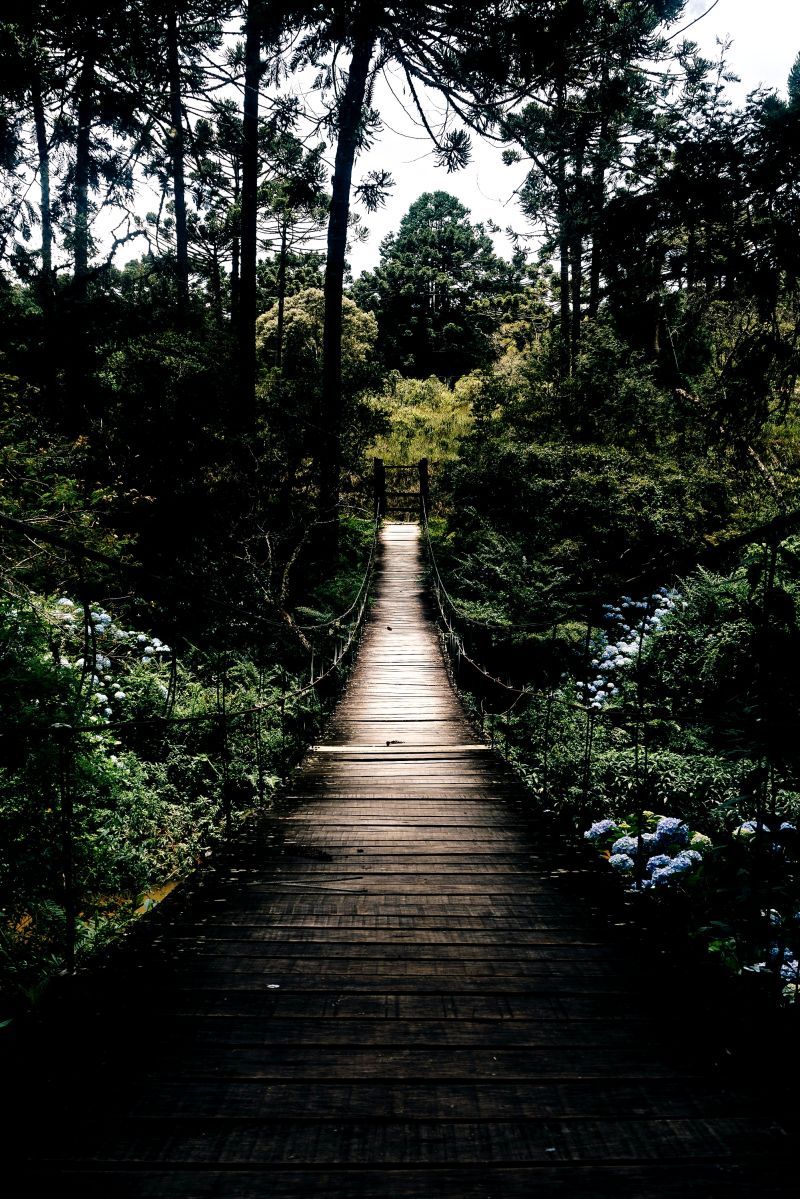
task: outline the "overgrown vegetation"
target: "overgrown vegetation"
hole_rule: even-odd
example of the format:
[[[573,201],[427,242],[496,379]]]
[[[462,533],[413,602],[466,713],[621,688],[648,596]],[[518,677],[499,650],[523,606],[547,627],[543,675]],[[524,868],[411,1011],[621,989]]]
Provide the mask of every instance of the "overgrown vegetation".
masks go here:
[[[136,4],[33,4],[0,25],[0,165],[4,190],[0,226],[0,519],[3,529],[0,899],[6,972],[29,989],[58,966],[71,920],[85,949],[211,849],[229,813],[262,805],[313,727],[310,697],[285,710],[279,732],[272,700],[299,687],[342,646],[336,618],[358,594],[372,536],[369,456],[397,463],[434,460],[434,540],[465,639],[490,672],[525,686],[503,732],[535,792],[575,832],[606,818],[620,836],[655,835],[662,814],[711,839],[712,850],[672,888],[691,896],[692,928],[737,970],[774,960],[776,919],[797,952],[791,906],[800,907],[793,836],[800,786],[793,731],[798,709],[797,559],[800,80],[796,64],[783,95],[759,89],[737,108],[727,99],[727,62],[709,62],[675,28],[682,0],[461,4]],[[347,240],[366,236],[357,212],[384,204],[393,182],[385,168],[353,177],[356,155],[380,136],[380,72],[399,71],[438,162],[448,171],[468,164],[475,138],[489,132],[528,173],[518,197],[528,228],[506,260],[462,204],[442,189],[420,196],[381,248],[379,264],[355,281],[347,275]],[[621,604],[631,646],[640,609],[665,587],[681,599],[628,655],[603,604]],[[79,909],[67,910],[64,847],[72,843]],[[64,833],[63,736],[69,736],[71,829]],[[261,707],[259,735],[234,712]],[[139,260],[115,266],[120,247],[140,244]],[[754,838],[732,833],[754,820]]]

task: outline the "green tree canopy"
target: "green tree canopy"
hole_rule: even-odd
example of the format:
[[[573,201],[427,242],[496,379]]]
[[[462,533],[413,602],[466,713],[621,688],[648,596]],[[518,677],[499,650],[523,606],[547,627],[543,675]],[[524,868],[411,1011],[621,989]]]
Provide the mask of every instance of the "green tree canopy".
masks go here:
[[[362,307],[375,313],[378,322],[379,342],[387,366],[416,377],[435,375],[443,379],[454,379],[494,359],[496,353],[492,338],[502,318],[502,296],[520,287],[526,272],[522,255],[510,264],[497,255],[485,226],[469,222],[469,212],[456,198],[442,190],[421,195],[402,220],[398,232],[385,238],[381,246],[381,262],[374,272],[365,272],[354,285],[354,295]]]
[[[324,292],[317,288],[308,288],[286,298],[282,320],[282,362],[277,366],[279,326],[279,302],[256,320],[256,341],[259,369],[257,389],[262,435],[270,463],[285,477],[294,477],[305,468],[318,449],[321,425],[320,413],[324,318]],[[377,325],[373,315],[362,311],[353,301],[344,297],[342,318],[342,369],[346,406],[345,411],[346,425],[345,448],[355,461],[376,431],[377,417],[361,400],[361,393],[377,384],[375,346],[377,338]]]
[[[388,430],[378,437],[372,447],[373,454],[393,463],[411,465],[425,457],[439,461],[457,459],[460,442],[473,429],[473,402],[474,393],[480,388],[480,376],[465,376],[451,388],[434,376],[427,379],[405,379],[396,372],[392,372],[381,394],[373,398],[373,406],[388,419]]]

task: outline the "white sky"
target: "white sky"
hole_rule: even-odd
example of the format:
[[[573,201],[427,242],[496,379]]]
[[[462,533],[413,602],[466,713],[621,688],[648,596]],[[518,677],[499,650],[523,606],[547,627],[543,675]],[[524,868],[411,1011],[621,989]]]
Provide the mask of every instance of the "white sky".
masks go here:
[[[458,197],[471,212],[473,221],[493,220],[503,228],[510,226],[523,233],[526,223],[514,200],[514,192],[526,174],[525,166],[504,167],[497,148],[473,138],[473,161],[468,168],[450,175],[435,165],[427,139],[417,140],[423,131],[409,127],[409,120],[386,86],[375,97],[386,127],[377,145],[358,159],[354,177],[358,179],[372,168],[390,169],[397,183],[384,209],[364,217],[371,234],[367,242],[352,246],[349,258],[355,275],[378,264],[380,239],[395,229],[412,202],[425,191],[444,190]],[[784,92],[789,72],[800,49],[800,0],[718,0],[717,6],[684,36],[697,41],[702,52],[711,59],[717,54],[716,38],[730,36],[734,42],[729,55],[730,65],[742,82],[731,87],[731,97],[737,102],[761,83]],[[679,28],[708,9],[713,0],[691,0]],[[499,252],[508,253],[509,243],[502,235],[495,238]],[[408,130],[410,137],[397,132]]]

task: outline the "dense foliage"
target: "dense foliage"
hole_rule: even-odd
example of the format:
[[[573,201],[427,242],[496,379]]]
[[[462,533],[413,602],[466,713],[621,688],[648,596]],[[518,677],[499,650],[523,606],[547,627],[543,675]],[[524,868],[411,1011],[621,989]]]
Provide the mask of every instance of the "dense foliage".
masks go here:
[[[739,970],[798,951],[790,908],[800,908],[793,824],[798,814],[798,484],[800,68],[794,67],[784,95],[759,89],[737,108],[728,99],[725,53],[712,64],[675,27],[683,0],[384,5],[132,0],[124,4],[20,5],[0,23],[0,520],[2,542],[0,806],[0,938],[7,974],[29,989],[59,966],[72,919],[81,952],[197,863],[222,833],[227,813],[261,808],[313,728],[312,700],[298,702],[278,730],[270,704],[341,647],[337,616],[357,595],[371,543],[370,455],[401,464],[433,460],[434,541],[462,631],[477,661],[525,687],[502,732],[540,801],[576,832],[606,820],[614,839],[597,843],[636,892],[691,895],[693,932]],[[487,134],[528,171],[518,197],[527,228],[507,261],[462,204],[442,189],[419,197],[381,247],[379,264],[355,281],[347,274],[347,241],[367,235],[356,208],[374,212],[393,186],[388,169],[353,174],[358,153],[380,139],[380,75],[394,70],[443,170],[468,164],[475,138]],[[73,912],[65,900],[64,735],[70,772]],[[263,708],[259,733],[235,719],[221,734],[220,712]],[[477,676],[462,681],[499,708],[498,686]],[[659,852],[644,857],[637,840],[648,835]],[[140,257],[119,266],[119,251],[134,245]]]

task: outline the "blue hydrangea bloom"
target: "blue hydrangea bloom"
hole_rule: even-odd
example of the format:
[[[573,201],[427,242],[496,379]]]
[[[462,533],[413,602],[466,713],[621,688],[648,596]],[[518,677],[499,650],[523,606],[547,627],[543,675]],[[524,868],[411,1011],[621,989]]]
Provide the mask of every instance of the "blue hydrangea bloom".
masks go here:
[[[686,854],[682,853],[676,856],[672,862],[672,872],[675,874],[684,874],[690,871],[694,868],[695,862],[688,852]]]
[[[781,968],[780,975],[783,981],[796,983],[800,982],[800,961],[793,959],[784,964]]]
[[[767,951],[767,958],[774,962],[778,960],[785,962],[789,962],[794,958],[794,954],[792,950],[788,948],[782,948],[776,944],[772,944]]]
[[[680,845],[687,845],[689,837],[689,829],[681,819],[676,817],[664,817],[659,820],[656,828],[655,837],[660,844],[669,843]]]
[[[622,872],[628,872],[633,870],[634,866],[634,859],[627,854],[621,853],[616,853],[611,855],[608,860],[611,867],[616,870]]]
[[[651,874],[656,870],[671,866],[672,859],[668,855],[662,854],[656,854],[649,859],[646,866],[647,873]]]
[[[626,835],[618,839],[612,846],[612,854],[626,854],[632,856],[636,855],[638,847],[638,838]]]
[[[759,832],[766,834],[770,831],[764,823],[754,820],[749,820],[744,822],[743,822],[738,831],[741,833],[751,833],[753,834]]]
[[[594,823],[584,834],[584,838],[591,841],[596,841],[614,832],[617,823],[611,819],[604,819]]]

